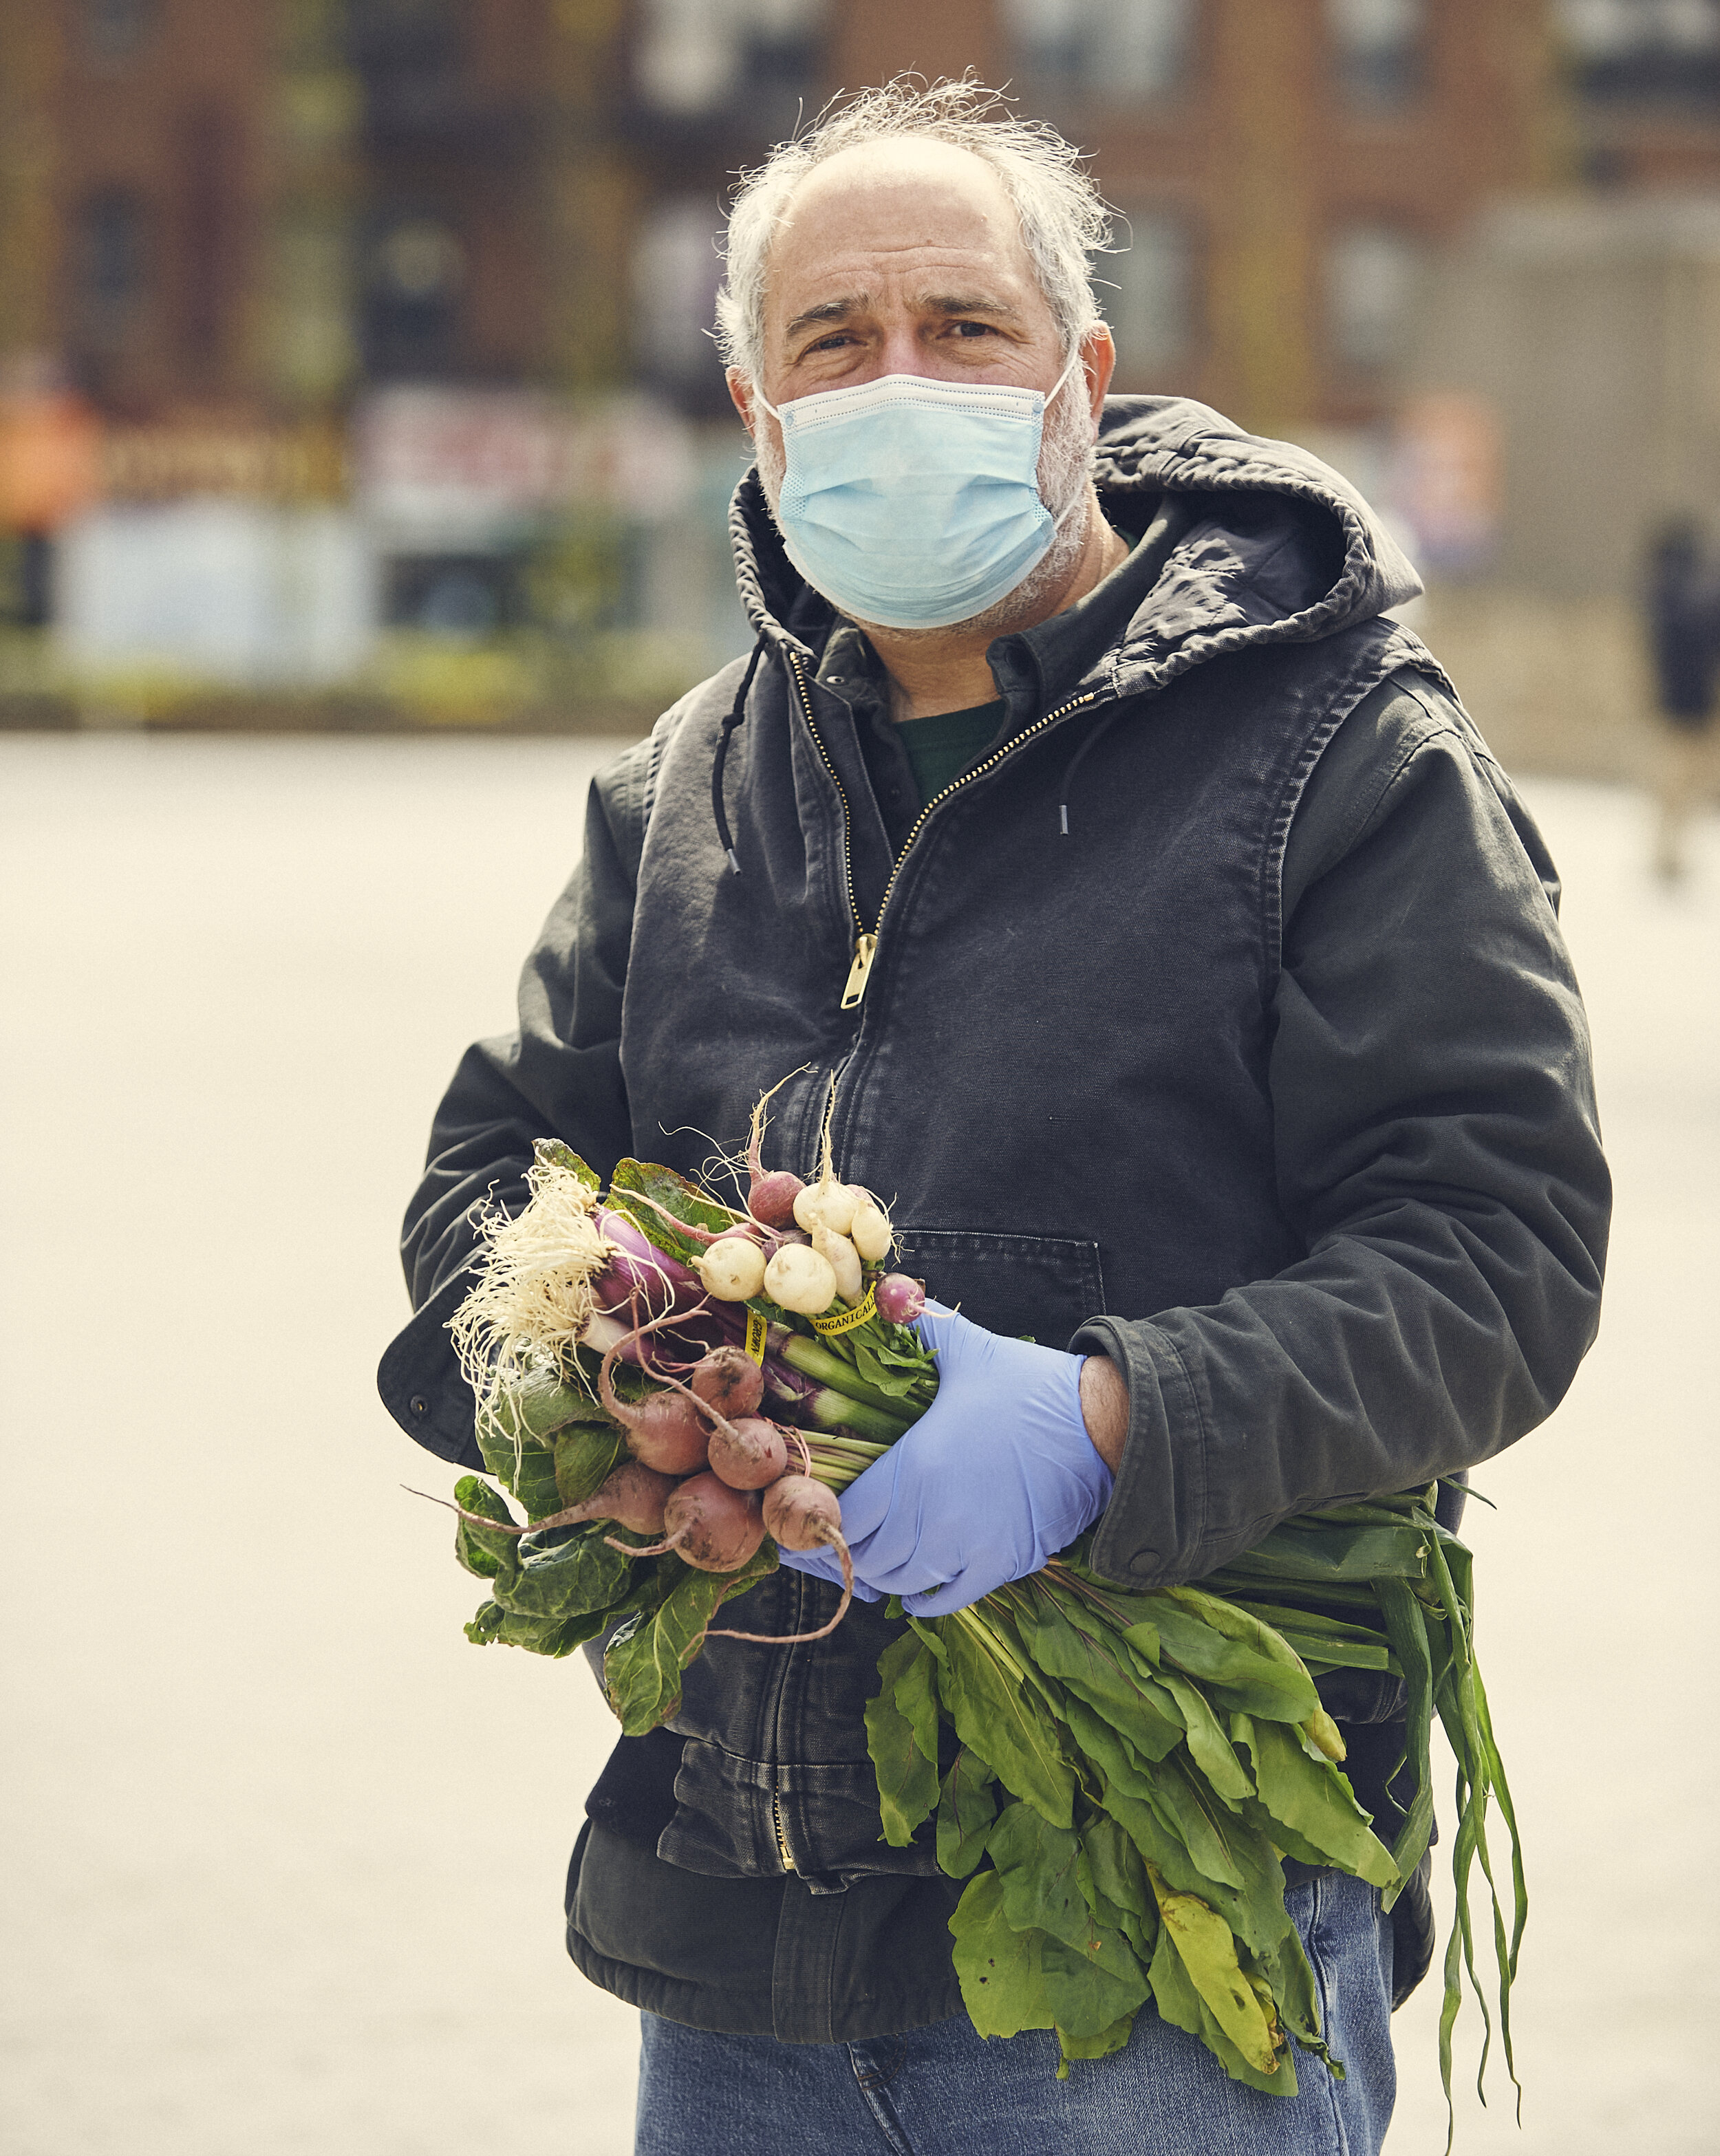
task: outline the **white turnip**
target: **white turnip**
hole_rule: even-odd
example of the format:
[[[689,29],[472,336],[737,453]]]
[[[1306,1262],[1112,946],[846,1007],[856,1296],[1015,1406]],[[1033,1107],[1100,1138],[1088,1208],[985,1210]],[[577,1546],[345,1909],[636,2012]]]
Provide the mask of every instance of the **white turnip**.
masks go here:
[[[783,1307],[803,1315],[819,1315],[826,1311],[837,1295],[837,1277],[829,1262],[814,1250],[804,1245],[789,1244],[776,1252],[766,1267],[764,1292]]]
[[[872,1263],[881,1261],[888,1256],[892,1243],[891,1224],[886,1214],[869,1199],[856,1209],[849,1233],[860,1257]]]
[[[830,1266],[835,1280],[837,1293],[848,1301],[857,1300],[862,1291],[863,1276],[860,1253],[848,1237],[821,1224],[814,1229],[812,1248],[815,1253],[824,1259]]]
[[[798,1226],[810,1233],[821,1226],[845,1235],[857,1211],[856,1194],[851,1188],[828,1177],[803,1188],[794,1201],[793,1217]]]
[[[707,1292],[721,1301],[742,1302],[760,1293],[765,1281],[767,1261],[764,1250],[747,1236],[727,1235],[711,1244],[695,1262],[695,1268]]]

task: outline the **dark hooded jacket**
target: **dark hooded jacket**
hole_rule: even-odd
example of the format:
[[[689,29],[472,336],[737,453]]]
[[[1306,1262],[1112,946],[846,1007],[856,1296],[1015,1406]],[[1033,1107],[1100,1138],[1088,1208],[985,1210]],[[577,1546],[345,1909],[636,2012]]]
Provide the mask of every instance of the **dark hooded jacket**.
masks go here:
[[[475,1464],[470,1406],[442,1327],[468,1283],[475,1199],[520,1199],[534,1138],[559,1135],[603,1171],[629,1151],[696,1173],[742,1137],[753,1101],[793,1071],[773,1103],[772,1164],[807,1166],[833,1072],[837,1173],[890,1197],[909,1267],[983,1324],[1113,1357],[1128,1383],[1132,1426],[1093,1560],[1133,1587],[1199,1578],[1310,1507],[1455,1476],[1529,1430],[1555,1406],[1595,1330],[1608,1208],[1581,1005],[1556,924],[1557,880],[1538,835],[1427,650],[1385,612],[1417,593],[1413,572],[1347,484],[1298,449],[1250,437],[1188,401],[1132,398],[1107,405],[1096,474],[1106,516],[1137,539],[1128,559],[1079,605],[988,652],[1005,712],[993,745],[893,846],[869,773],[853,638],[792,570],[751,475],[732,513],[740,591],[761,640],[756,670],[738,661],[692,692],[593,784],[583,860],[523,973],[518,1034],[470,1050],[439,1114],[404,1245],[417,1317],[383,1361],[383,1395],[407,1430],[444,1457]],[[570,1948],[589,1975],[638,2004],[696,2025],[820,2041],[877,2035],[956,2010],[946,1919],[959,1888],[937,1873],[932,1848],[884,1845],[860,1716],[891,1624],[874,1605],[810,1648],[708,1645],[668,1728],[619,1746],[592,1799],[569,1891]],[[1399,1702],[1384,1679],[1350,1672],[1329,1686],[1365,1801],[1389,1813]],[[776,1635],[819,1622],[834,1590],[784,1569],[734,1607],[737,1626]],[[1399,1901],[1399,1993],[1426,1965],[1425,1893]]]

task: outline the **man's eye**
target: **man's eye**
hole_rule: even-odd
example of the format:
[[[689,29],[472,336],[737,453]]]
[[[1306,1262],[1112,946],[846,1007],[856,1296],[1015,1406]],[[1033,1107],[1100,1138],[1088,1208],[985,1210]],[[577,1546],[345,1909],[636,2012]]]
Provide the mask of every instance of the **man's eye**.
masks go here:
[[[956,336],[963,339],[993,336],[997,334],[993,325],[978,321],[961,321],[953,326]]]

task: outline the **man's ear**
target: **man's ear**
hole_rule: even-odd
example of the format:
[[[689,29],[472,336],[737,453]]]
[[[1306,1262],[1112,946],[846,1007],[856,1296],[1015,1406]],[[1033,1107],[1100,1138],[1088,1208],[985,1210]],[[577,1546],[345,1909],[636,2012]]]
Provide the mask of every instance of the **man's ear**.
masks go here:
[[[757,434],[753,418],[752,386],[740,370],[731,367],[726,371],[726,382],[732,402],[743,424],[757,442]]]
[[[1096,424],[1101,417],[1104,400],[1115,370],[1117,355],[1109,327],[1101,323],[1087,332],[1081,342],[1081,362],[1088,385],[1091,414]]]

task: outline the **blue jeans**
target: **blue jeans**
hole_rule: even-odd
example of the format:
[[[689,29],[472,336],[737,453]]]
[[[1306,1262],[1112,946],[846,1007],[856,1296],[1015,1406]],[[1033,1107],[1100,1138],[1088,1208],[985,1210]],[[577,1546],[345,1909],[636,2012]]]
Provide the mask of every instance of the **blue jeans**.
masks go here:
[[[900,2035],[845,2044],[791,2046],[768,2037],[711,2034],[644,2014],[635,2156],[778,2156],[778,2152],[818,2151],[818,2156],[1378,2156],[1396,2095],[1389,2025],[1392,1935],[1373,1888],[1328,1869],[1291,1888],[1286,1901],[1310,1953],[1327,2041],[1348,2071],[1339,2084],[1315,2058],[1297,2052],[1298,2093],[1293,2100],[1265,2095],[1230,2079],[1202,2044],[1143,2008],[1125,2050],[1100,2061],[1075,2063],[1066,2082],[1055,2079],[1058,2046],[1049,2032],[983,2041],[964,2015]]]

